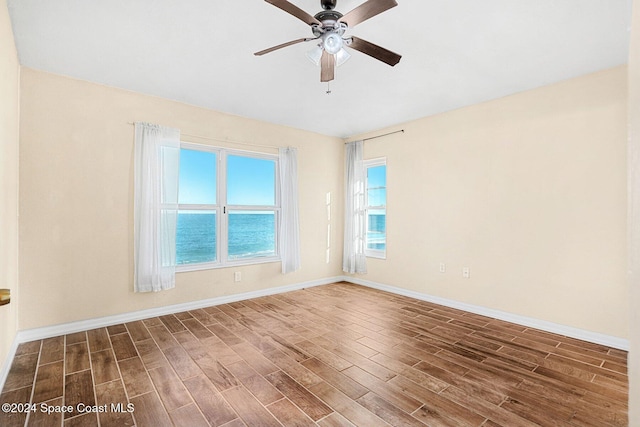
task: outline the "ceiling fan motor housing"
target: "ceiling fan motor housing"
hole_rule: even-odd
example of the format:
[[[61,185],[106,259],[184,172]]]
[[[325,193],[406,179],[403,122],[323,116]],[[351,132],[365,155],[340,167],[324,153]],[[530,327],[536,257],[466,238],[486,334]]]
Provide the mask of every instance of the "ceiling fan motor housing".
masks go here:
[[[318,13],[314,16],[316,19],[326,25],[329,21],[334,23],[340,19],[343,15],[340,12],[331,10],[326,10]]]
[[[347,24],[339,22],[339,19],[343,16],[340,12],[332,10],[323,10],[315,15],[314,17],[323,24],[319,26],[317,25],[312,25],[312,31],[315,36],[318,37],[328,32],[338,32],[341,37],[347,28]]]

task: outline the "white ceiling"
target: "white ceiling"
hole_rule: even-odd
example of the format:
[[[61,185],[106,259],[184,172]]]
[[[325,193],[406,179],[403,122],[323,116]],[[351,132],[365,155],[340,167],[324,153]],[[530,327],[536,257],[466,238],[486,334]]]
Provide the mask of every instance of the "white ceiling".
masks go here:
[[[320,83],[320,70],[304,56],[313,43],[301,43],[256,58],[252,53],[293,39],[312,36],[308,25],[261,0],[7,0],[21,64],[28,67],[197,105],[216,110],[334,136],[347,137],[627,63],[631,0],[398,0],[398,6],[349,30],[347,34],[357,36],[403,55],[399,64],[392,67],[353,50],[351,59],[338,69],[327,96],[327,83]],[[320,0],[289,0],[312,15],[321,10]],[[364,0],[338,0],[337,10],[345,14]]]

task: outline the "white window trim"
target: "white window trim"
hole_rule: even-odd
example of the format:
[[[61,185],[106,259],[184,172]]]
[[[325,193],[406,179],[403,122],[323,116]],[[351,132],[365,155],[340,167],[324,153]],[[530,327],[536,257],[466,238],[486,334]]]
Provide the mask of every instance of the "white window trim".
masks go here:
[[[280,252],[278,246],[280,206],[279,172],[279,155],[218,147],[182,141],[179,148],[184,149],[215,153],[217,161],[216,190],[216,204],[210,205],[179,204],[178,211],[187,210],[207,210],[216,212],[216,226],[218,231],[216,235],[216,260],[211,262],[180,264],[176,266],[176,272],[185,272],[276,262],[281,262]],[[275,206],[257,206],[227,205],[221,202],[226,202],[226,181],[227,177],[226,170],[226,159],[227,155],[235,155],[275,161]],[[229,260],[227,252],[228,248],[228,212],[234,210],[273,211],[275,218],[275,255],[262,257],[235,259]]]
[[[387,175],[388,170],[387,165],[386,158],[376,158],[374,159],[364,160],[365,176],[368,177],[368,168],[381,166],[385,166],[386,170],[385,174]],[[385,250],[373,249],[369,249],[365,246],[365,256],[371,258],[386,259],[387,235],[387,231],[385,228]],[[369,208],[368,197],[368,191],[365,191],[365,204],[367,211],[366,217],[367,225],[366,229],[368,230],[368,224],[369,216],[368,212]],[[385,220],[388,219],[387,207],[385,203],[384,207],[370,207],[373,209],[385,209]],[[368,190],[368,178],[366,182],[365,190]]]

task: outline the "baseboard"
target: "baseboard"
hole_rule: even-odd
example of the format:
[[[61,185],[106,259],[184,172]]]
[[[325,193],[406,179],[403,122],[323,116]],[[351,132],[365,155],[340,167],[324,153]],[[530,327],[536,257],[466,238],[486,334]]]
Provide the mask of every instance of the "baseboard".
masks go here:
[[[372,288],[433,303],[493,318],[577,339],[627,351],[629,350],[629,340],[551,322],[519,315],[502,311],[460,302],[405,289],[350,276],[344,276],[341,280],[355,284]]]
[[[13,341],[8,353],[3,363],[2,368],[0,372],[0,392],[2,392],[5,383],[10,369],[16,353],[17,348],[19,343],[16,336]]]

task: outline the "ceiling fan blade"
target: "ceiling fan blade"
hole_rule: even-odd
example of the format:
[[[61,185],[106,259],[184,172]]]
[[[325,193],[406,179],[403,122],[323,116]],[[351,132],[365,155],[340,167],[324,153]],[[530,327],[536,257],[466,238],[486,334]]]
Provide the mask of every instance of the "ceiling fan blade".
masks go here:
[[[271,52],[291,45],[312,40],[315,40],[315,38],[303,38],[291,41],[278,45],[272,47],[261,51],[257,52],[254,53],[255,56],[260,56]]]
[[[334,79],[335,63],[335,55],[329,54],[323,50],[321,61],[321,82],[328,82]]]
[[[395,66],[400,60],[402,56],[372,43],[356,37],[351,37],[351,41],[346,45],[349,47],[359,51],[374,58],[386,63],[391,66]]]
[[[344,15],[344,16],[338,20],[345,23],[351,28],[366,20],[371,18],[381,13],[398,5],[398,3],[394,0],[369,0]]]
[[[314,17],[286,0],[264,0],[267,2],[296,17],[309,25],[315,24],[322,25],[322,23]]]

